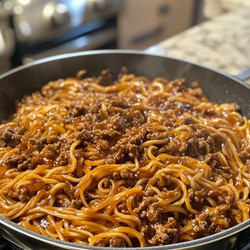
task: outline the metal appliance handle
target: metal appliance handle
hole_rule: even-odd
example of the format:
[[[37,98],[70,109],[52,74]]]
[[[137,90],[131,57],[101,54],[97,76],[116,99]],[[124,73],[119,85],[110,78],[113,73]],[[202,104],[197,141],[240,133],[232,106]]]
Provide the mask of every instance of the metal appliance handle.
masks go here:
[[[243,81],[248,80],[246,79],[250,79],[250,68],[246,68],[246,69],[240,72],[240,73],[235,76],[237,78]]]

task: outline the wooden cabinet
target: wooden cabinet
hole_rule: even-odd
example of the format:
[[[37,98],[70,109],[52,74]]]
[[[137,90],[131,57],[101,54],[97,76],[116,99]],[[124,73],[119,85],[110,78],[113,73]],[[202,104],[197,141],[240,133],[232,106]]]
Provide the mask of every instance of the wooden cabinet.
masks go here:
[[[122,49],[144,49],[182,31],[190,27],[193,22],[194,4],[195,0],[124,0],[124,6],[118,18],[118,47]]]

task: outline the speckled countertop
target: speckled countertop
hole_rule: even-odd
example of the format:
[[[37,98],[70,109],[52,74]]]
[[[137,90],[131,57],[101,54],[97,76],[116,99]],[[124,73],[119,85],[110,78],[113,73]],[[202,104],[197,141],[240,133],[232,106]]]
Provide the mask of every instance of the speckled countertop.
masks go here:
[[[250,68],[250,8],[248,9],[240,9],[221,16],[217,18],[205,22],[166,40],[154,46],[153,46],[146,50],[157,54],[179,57],[203,64],[223,71],[230,74],[235,75],[247,68]]]

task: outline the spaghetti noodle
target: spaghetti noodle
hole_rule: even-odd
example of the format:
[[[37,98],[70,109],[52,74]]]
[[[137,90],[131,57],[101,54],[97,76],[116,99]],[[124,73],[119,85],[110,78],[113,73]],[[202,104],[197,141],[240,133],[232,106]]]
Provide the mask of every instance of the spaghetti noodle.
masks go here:
[[[41,91],[25,97],[18,103],[16,113],[0,127],[0,214],[26,228],[44,235],[66,241],[95,246],[126,247],[139,247],[161,245],[196,239],[219,232],[249,219],[250,211],[249,189],[250,185],[250,131],[248,119],[240,115],[238,106],[234,104],[212,104],[203,94],[200,88],[187,88],[184,78],[171,81],[162,78],[157,78],[151,82],[145,77],[138,77],[132,74],[123,74],[110,84],[111,77],[109,71],[104,71],[101,77],[84,78],[85,71],[81,71],[76,77],[52,81],[43,87]]]

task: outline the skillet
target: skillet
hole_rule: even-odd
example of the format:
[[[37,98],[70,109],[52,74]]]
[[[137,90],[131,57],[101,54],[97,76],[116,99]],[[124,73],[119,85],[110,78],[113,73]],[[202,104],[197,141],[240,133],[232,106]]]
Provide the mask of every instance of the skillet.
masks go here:
[[[216,103],[235,102],[241,107],[241,111],[249,120],[250,116],[250,86],[237,78],[198,64],[175,58],[149,54],[137,51],[121,50],[106,50],[104,51],[93,51],[76,53],[61,55],[40,60],[24,66],[15,69],[0,76],[0,120],[6,119],[9,115],[15,111],[15,101],[26,95],[38,90],[49,81],[70,76],[74,76],[80,69],[87,69],[89,75],[99,75],[103,69],[110,69],[113,74],[117,75],[123,66],[127,67],[131,73],[138,75],[146,76],[151,80],[157,77],[164,77],[170,80],[178,78],[186,78],[189,84],[194,81],[198,82],[204,93],[211,101]],[[15,244],[24,249],[78,249],[101,250],[107,249],[102,247],[94,247],[65,242],[47,237],[36,233],[21,227],[14,223],[0,216],[0,234]],[[192,241],[163,246],[144,248],[149,250],[182,249],[192,249],[196,250],[201,249],[205,250],[208,249],[235,249],[237,238],[244,233],[250,228],[250,220],[249,220],[224,231],[213,235]]]

